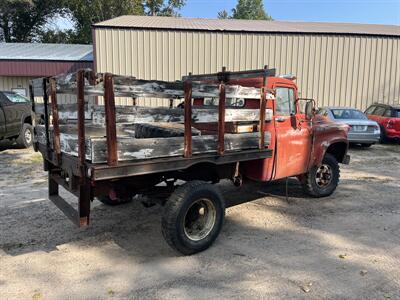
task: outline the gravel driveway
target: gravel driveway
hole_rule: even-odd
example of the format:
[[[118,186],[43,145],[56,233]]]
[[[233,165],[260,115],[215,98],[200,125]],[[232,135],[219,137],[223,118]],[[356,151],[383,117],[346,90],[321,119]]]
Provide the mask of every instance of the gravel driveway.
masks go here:
[[[306,198],[295,180],[289,180],[289,199],[285,197],[285,181],[269,184],[250,184],[240,189],[234,188],[226,181],[220,184],[229,205],[237,204],[250,199],[255,201],[228,208],[223,230],[213,247],[202,253],[188,257],[181,256],[172,251],[163,240],[160,230],[160,207],[145,208],[137,202],[117,207],[108,207],[95,200],[92,207],[92,225],[86,229],[75,228],[57,208],[46,199],[47,185],[40,156],[30,150],[0,148],[0,299],[133,299],[137,298],[192,299],[244,298],[249,299],[400,299],[400,145],[377,145],[368,149],[354,148],[350,150],[352,161],[350,165],[342,167],[341,181],[337,190],[331,197],[320,199]],[[74,201],[68,194],[64,194],[69,200]]]

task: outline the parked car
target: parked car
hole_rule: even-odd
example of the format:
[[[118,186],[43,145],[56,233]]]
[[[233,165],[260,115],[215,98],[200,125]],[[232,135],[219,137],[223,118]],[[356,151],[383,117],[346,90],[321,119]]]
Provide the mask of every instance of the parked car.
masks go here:
[[[389,139],[392,139],[400,143],[400,105],[395,106],[384,104],[374,103],[364,112],[370,120],[376,121],[380,125],[381,133],[381,141],[383,142]]]
[[[356,144],[360,144],[365,147],[368,147],[375,143],[379,142],[380,138],[380,128],[378,123],[374,121],[368,119],[366,115],[361,111],[353,108],[341,107],[323,107],[318,110],[318,114],[324,116],[333,121],[346,124],[350,126],[350,129],[348,133],[348,139],[350,143]]]
[[[32,114],[32,105],[29,99],[13,92],[5,91],[0,91],[0,140],[9,140],[13,141],[15,140],[18,146],[27,148],[31,146],[33,141]]]

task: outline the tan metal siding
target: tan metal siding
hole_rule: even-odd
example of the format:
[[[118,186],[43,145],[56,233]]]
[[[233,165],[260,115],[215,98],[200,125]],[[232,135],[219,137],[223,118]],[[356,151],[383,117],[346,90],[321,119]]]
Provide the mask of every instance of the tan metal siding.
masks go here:
[[[229,70],[240,70],[254,68],[262,68],[264,64],[277,68],[278,74],[292,73],[296,75],[301,97],[317,99],[319,106],[328,105],[351,106],[364,109],[372,103],[378,101],[395,104],[400,102],[400,53],[399,37],[360,36],[316,34],[286,34],[217,32],[152,30],[139,29],[95,28],[96,44],[97,71],[135,76],[142,79],[178,80],[189,72],[196,74],[220,71],[223,65]],[[148,104],[153,106],[168,105],[168,100],[152,99]],[[132,103],[131,99],[118,99],[118,103],[125,104]],[[144,105],[143,99],[139,99],[139,104]]]

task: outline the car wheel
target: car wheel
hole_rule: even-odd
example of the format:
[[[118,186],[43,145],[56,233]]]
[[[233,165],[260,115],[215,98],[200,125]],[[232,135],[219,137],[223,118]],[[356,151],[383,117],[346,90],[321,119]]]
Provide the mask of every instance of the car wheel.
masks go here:
[[[331,195],[335,190],[338,184],[340,175],[340,171],[338,163],[335,157],[328,153],[326,153],[321,165],[312,167],[309,172],[304,175],[302,184],[304,191],[308,194],[313,197],[325,197]]]
[[[204,250],[211,246],[221,231],[225,214],[225,206],[222,196],[219,191],[214,185],[201,181],[191,181],[177,188],[174,193],[170,196],[165,205],[162,217],[162,234],[169,245],[175,250],[185,255],[190,255]]]
[[[20,134],[16,140],[16,144],[20,147],[29,148],[33,143],[33,129],[31,125],[26,123],[24,125],[23,123],[22,129]]]
[[[387,143],[387,139],[388,141],[385,130],[382,125],[381,127],[380,125],[380,143],[385,144],[383,143]]]

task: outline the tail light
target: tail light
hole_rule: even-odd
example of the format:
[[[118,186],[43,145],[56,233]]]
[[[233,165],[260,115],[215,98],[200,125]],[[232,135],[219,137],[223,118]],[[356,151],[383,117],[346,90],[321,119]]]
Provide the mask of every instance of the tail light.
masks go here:
[[[389,120],[386,126],[387,129],[394,129],[394,121],[393,120]]]

